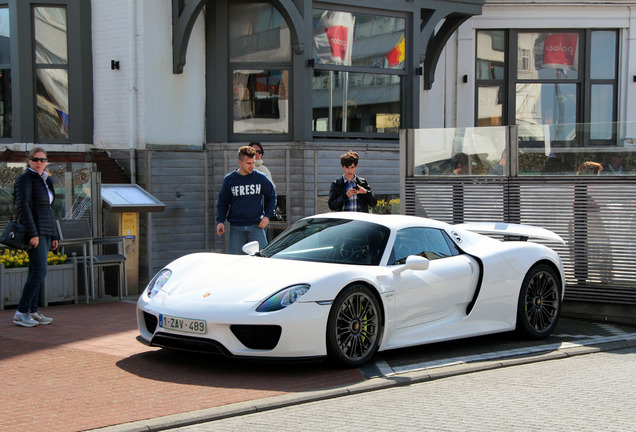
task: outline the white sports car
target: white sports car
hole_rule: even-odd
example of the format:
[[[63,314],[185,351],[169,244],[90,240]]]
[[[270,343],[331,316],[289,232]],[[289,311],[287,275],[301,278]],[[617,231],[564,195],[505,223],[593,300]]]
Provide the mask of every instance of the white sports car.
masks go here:
[[[334,363],[348,367],[356,367],[370,360],[377,351],[513,330],[531,338],[546,338],[556,326],[564,293],[564,274],[560,257],[551,249],[539,243],[523,241],[532,238],[563,242],[557,234],[534,226],[492,223],[452,225],[429,219],[410,216],[354,213],[330,213],[304,218],[290,227],[259,252],[256,241],[245,245],[243,256],[212,253],[189,254],[170,263],[153,278],[138,300],[137,315],[141,342],[151,346],[216,353],[231,357],[298,358],[326,357]],[[495,234],[505,241],[477,233]]]

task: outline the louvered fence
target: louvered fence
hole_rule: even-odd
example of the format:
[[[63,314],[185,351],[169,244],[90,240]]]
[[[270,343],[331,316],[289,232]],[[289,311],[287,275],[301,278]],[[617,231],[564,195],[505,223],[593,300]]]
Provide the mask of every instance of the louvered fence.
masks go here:
[[[636,180],[633,176],[539,176],[533,177],[449,176],[413,176],[405,178],[403,197],[406,214],[424,216],[451,223],[494,221],[535,225],[557,232],[568,244],[548,244],[562,256],[566,275],[566,300],[626,304],[636,305]]]

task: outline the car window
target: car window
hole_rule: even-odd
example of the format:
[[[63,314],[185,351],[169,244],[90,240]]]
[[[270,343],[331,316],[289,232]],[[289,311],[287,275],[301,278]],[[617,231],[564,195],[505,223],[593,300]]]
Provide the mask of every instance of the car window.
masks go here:
[[[387,227],[373,223],[353,220],[328,218],[310,218],[298,222],[277,237],[264,249],[259,254],[264,257],[294,260],[299,260],[362,265],[378,265],[386,247],[390,231]]]
[[[408,255],[417,255],[425,257],[430,260],[434,260],[459,254],[459,251],[454,247],[448,237],[442,230],[430,228],[421,228],[420,227],[403,229],[397,232],[393,250],[388,263],[395,264],[404,264]]]

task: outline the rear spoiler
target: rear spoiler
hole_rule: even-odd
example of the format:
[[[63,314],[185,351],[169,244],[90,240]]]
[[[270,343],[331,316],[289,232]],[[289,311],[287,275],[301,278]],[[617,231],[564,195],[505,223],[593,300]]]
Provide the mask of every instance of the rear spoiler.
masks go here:
[[[554,241],[564,244],[566,243],[559,235],[549,230],[529,225],[504,223],[476,222],[474,223],[467,223],[455,225],[458,228],[473,232],[484,234],[493,234],[500,235],[517,236],[521,237],[521,240],[525,241],[529,238],[533,238]]]

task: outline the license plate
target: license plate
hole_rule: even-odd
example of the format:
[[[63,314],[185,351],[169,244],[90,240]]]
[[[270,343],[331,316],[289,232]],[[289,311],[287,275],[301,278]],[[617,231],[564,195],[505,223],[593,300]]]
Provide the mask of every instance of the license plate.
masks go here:
[[[159,319],[159,326],[163,328],[182,332],[200,334],[206,334],[206,322],[203,320],[197,320],[178,317],[160,314]]]

